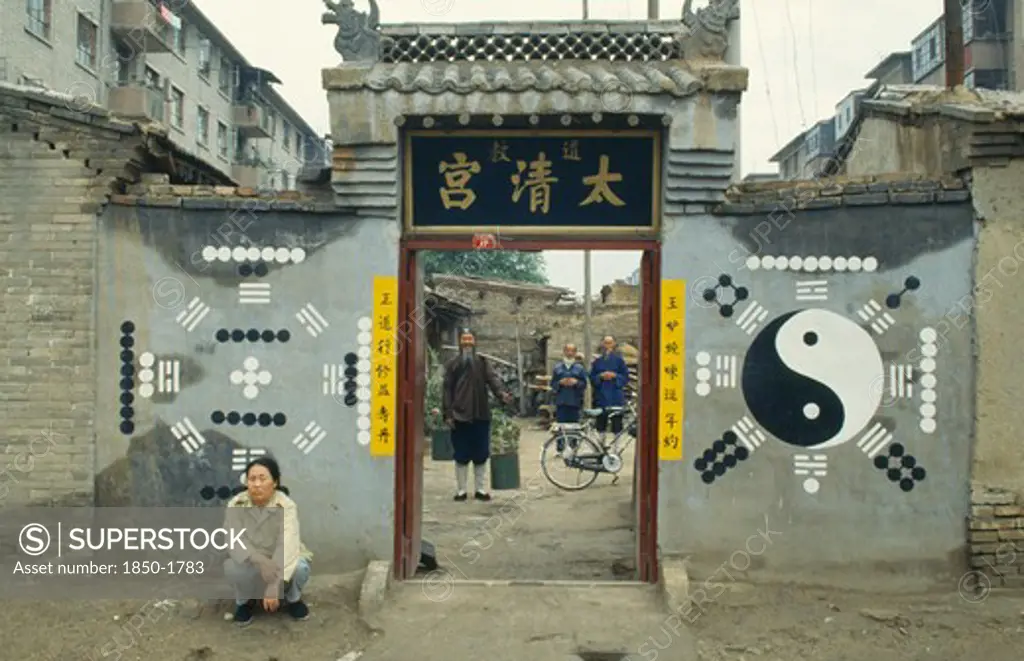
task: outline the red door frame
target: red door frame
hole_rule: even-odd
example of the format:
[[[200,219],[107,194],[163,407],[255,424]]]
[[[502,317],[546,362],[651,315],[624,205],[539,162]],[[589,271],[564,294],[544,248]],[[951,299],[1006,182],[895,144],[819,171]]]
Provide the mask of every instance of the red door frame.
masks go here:
[[[422,475],[424,448],[423,417],[422,386],[424,371],[420,323],[424,320],[419,310],[416,251],[466,251],[472,249],[471,236],[462,237],[426,238],[407,238],[400,242],[398,304],[405,322],[402,343],[415,350],[401,352],[397,394],[399,401],[397,425],[400,432],[396,440],[394,506],[394,577],[399,580],[413,578],[419,559],[422,511]],[[637,567],[639,580],[650,583],[657,582],[658,446],[656,441],[658,405],[660,281],[661,245],[656,239],[617,239],[501,238],[504,249],[521,250],[637,250],[645,252],[641,264],[641,362],[639,375],[641,400],[640,438],[644,441],[637,444],[640,474],[637,503]]]

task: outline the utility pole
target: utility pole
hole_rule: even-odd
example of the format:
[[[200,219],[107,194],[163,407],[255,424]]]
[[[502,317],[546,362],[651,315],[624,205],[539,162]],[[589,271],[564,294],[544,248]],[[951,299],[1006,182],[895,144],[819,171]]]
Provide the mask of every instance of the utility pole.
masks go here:
[[[589,20],[589,0],[582,0],[583,10],[583,20]]]
[[[585,316],[584,329],[584,347],[582,353],[584,356],[584,367],[589,374],[590,367],[593,357],[594,345],[592,341],[592,331],[591,327],[592,315],[591,270],[591,251],[587,249],[584,253],[584,312]],[[591,393],[592,389],[588,387],[585,392],[585,404],[588,408],[592,404]]]
[[[944,0],[945,44],[945,57],[946,87],[950,89],[963,85],[965,72],[963,21],[963,9],[962,0]],[[969,6],[973,4],[973,0],[968,0]]]
[[[648,20],[657,20],[659,17],[659,0],[648,0]]]

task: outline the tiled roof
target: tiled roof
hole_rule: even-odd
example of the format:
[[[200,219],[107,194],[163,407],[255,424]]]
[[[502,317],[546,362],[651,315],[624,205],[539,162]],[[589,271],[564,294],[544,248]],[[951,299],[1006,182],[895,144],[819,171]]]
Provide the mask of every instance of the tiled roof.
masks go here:
[[[367,88],[380,92],[392,90],[407,93],[439,94],[445,92],[468,94],[476,92],[506,92],[519,93],[529,91],[547,92],[551,91],[608,93],[667,94],[679,97],[689,96],[700,90],[715,87],[715,83],[709,84],[710,75],[717,70],[728,75],[715,81],[718,89],[741,91],[746,87],[746,71],[737,67],[691,68],[682,61],[650,62],[503,62],[486,62],[374,64],[357,79],[349,75],[341,85],[330,85],[335,88]]]

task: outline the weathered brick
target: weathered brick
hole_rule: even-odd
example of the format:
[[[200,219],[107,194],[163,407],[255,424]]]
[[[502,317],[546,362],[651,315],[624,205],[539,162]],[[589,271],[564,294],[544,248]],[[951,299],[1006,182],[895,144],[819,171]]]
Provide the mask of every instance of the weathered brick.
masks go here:
[[[847,205],[854,206],[882,205],[889,203],[889,197],[887,193],[869,193],[857,195],[843,195],[843,203]]]
[[[1021,517],[1024,511],[1020,506],[1014,505],[1012,506],[1004,505],[994,507],[994,514],[998,517]]]
[[[973,543],[990,543],[999,541],[999,533],[996,531],[987,531],[971,530],[969,533],[969,541]]]

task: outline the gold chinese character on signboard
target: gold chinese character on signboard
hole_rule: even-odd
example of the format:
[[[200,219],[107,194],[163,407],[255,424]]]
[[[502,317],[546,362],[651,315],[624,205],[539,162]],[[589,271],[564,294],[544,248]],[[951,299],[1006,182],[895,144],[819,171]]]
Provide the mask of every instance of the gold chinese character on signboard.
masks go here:
[[[378,434],[378,438],[381,444],[385,445],[389,444],[391,440],[391,436],[390,432],[388,428],[382,428]]]
[[[391,372],[391,368],[387,365],[381,364],[376,366],[375,371],[378,378],[382,380],[387,378]]]
[[[664,373],[668,376],[670,380],[674,380],[678,378],[679,374],[679,370],[678,366],[673,364],[665,366]]]
[[[491,160],[493,163],[504,162],[512,162],[508,154],[508,144],[504,141],[496,141],[492,144],[491,156]]]
[[[674,434],[668,434],[663,440],[663,446],[667,448],[672,448],[674,449],[679,447],[679,439],[678,435]]]
[[[380,301],[380,305],[385,307],[393,305],[393,300],[389,292],[384,292],[381,297]]]
[[[540,152],[536,160],[532,161],[528,164],[524,161],[517,161],[517,173],[510,176],[514,187],[512,198],[513,203],[517,203],[526,189],[530,190],[529,204],[530,212],[534,214],[540,207],[541,213],[547,214],[550,210],[551,190],[551,185],[559,180],[552,176],[552,162],[548,160],[544,152]],[[525,180],[522,175],[527,172]]]
[[[669,402],[675,402],[679,401],[677,391],[675,388],[666,388],[664,391],[664,401]]]
[[[439,172],[444,174],[446,186],[440,189],[440,193],[443,206],[447,209],[457,208],[465,211],[472,205],[476,198],[475,192],[467,187],[472,176],[481,172],[481,165],[476,161],[469,161],[467,155],[462,152],[456,152],[452,154],[454,160],[451,164],[443,160],[439,164]]]
[[[385,423],[389,421],[391,416],[389,409],[385,406],[380,406],[377,413],[378,420]]]
[[[390,392],[387,384],[381,383],[378,386],[377,395],[383,397],[390,397]]]
[[[562,154],[564,160],[573,161],[580,161],[581,159],[579,148],[579,140],[568,140],[563,143]]]
[[[393,331],[392,321],[390,316],[381,316],[378,324],[378,328],[383,331]]]
[[[584,185],[593,187],[588,197],[581,202],[579,206],[583,206],[606,201],[615,206],[625,206],[625,202],[611,190],[610,184],[622,181],[623,177],[622,173],[613,173],[609,171],[609,156],[601,155],[599,161],[599,170],[597,174],[582,178]]]
[[[393,343],[390,338],[386,338],[378,341],[377,346],[377,353],[381,355],[387,355],[392,353],[393,349]]]
[[[674,342],[670,342],[665,346],[666,353],[673,355],[679,355],[679,347],[678,343]]]
[[[666,327],[670,332],[674,332],[678,328],[680,324],[677,320],[671,320],[666,323]]]

